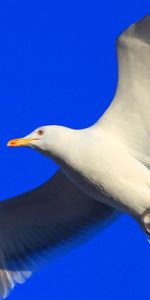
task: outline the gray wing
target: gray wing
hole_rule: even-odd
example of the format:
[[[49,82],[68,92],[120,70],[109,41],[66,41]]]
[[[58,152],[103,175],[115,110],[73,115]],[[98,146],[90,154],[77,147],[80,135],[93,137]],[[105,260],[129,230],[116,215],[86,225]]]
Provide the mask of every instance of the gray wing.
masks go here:
[[[117,46],[119,70],[119,77],[117,91],[112,103],[106,112],[96,125],[97,126],[101,125],[108,132],[126,145],[134,155],[146,164],[150,166],[150,155],[149,157],[150,149],[150,14],[140,21],[129,27],[126,31],[122,33],[117,42]]]
[[[0,203],[0,294],[1,298],[5,298],[16,283],[23,283],[32,273],[36,268],[37,262],[39,263],[42,256],[52,257],[57,254],[61,254],[65,250],[67,245],[75,245],[74,241],[77,239],[81,242],[85,240],[86,233],[100,224],[105,224],[106,220],[115,215],[114,209],[99,203],[79,191],[59,170],[47,183],[32,191],[5,201]]]

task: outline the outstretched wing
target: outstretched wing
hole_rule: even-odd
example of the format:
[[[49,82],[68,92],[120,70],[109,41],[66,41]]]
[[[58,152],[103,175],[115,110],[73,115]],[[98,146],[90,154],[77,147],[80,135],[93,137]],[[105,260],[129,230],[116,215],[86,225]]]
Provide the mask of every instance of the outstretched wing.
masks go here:
[[[150,14],[142,19],[142,20],[131,26],[120,36],[117,42],[118,57],[119,63],[119,81],[116,95],[112,103],[102,118],[96,123],[96,127],[100,125],[113,136],[119,139],[127,145],[136,157],[143,161],[146,165],[150,166]]]
[[[0,202],[0,294],[1,298],[5,298],[8,294],[9,290],[13,288],[15,284],[24,282],[36,268],[36,263],[40,261],[40,257],[49,253],[53,255],[55,249],[60,247],[58,254],[65,250],[65,245],[73,243],[74,239],[78,237],[82,241],[81,237],[86,235],[89,229],[99,224],[104,224],[108,218],[112,217],[115,213],[114,209],[99,203],[84,194],[79,190],[59,171],[49,181],[40,187],[34,190],[6,201]]]

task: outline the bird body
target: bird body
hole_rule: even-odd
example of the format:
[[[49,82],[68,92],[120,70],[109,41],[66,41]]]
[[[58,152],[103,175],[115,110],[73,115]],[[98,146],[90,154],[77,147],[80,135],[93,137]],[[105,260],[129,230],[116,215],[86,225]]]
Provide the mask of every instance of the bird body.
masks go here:
[[[133,215],[138,218],[150,205],[150,172],[147,167],[138,160],[130,153],[130,149],[118,139],[111,134],[111,132],[107,133],[106,134],[102,127],[100,130],[97,126],[92,126],[86,129],[80,130],[74,130],[69,128],[58,126],[46,126],[41,128],[44,132],[43,143],[43,149],[41,150],[42,146],[42,142],[37,143],[36,140],[32,142],[32,147],[34,147],[41,152],[47,155],[51,158],[51,156],[71,181],[78,186],[81,190],[89,195],[96,200],[102,202],[102,198],[105,204],[110,205],[115,208],[123,210]],[[35,134],[33,131],[27,138],[32,138]],[[101,194],[105,195],[104,200]]]
[[[47,183],[41,187],[24,195],[0,203],[0,294],[4,299],[8,294],[9,290],[13,288],[16,282],[22,282],[29,277],[34,270],[34,264],[38,258],[48,252],[53,253],[54,249],[70,243],[73,239],[81,236],[92,227],[101,224],[105,224],[106,220],[112,218],[116,213],[116,209],[127,212],[136,218],[146,232],[150,235],[150,104],[150,14],[130,27],[119,37],[117,44],[119,63],[119,78],[117,91],[112,103],[103,116],[91,127],[80,130],[75,130],[59,126],[46,126],[38,128],[24,138],[9,141],[8,146],[29,146],[37,150],[55,161],[61,170]]]

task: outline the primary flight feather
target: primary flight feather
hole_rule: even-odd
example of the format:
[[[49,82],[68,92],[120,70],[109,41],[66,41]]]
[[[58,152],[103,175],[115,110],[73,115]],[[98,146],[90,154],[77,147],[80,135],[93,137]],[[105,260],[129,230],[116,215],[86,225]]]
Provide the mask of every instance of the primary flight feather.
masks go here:
[[[8,146],[30,146],[51,158],[57,163],[61,170],[45,185],[24,195],[0,203],[0,293],[2,298],[6,297],[15,284],[24,282],[36,268],[37,264],[42,256],[52,257],[55,253],[55,249],[60,247],[60,253],[77,238],[81,241],[89,230],[99,224],[105,224],[105,220],[115,215],[116,209],[128,212],[137,220],[146,232],[150,234],[150,111],[150,14],[141,21],[130,27],[120,36],[117,43],[119,62],[119,81],[116,95],[111,105],[99,121],[89,128],[81,130],[75,130],[59,126],[45,126],[37,129],[24,138],[9,141]]]

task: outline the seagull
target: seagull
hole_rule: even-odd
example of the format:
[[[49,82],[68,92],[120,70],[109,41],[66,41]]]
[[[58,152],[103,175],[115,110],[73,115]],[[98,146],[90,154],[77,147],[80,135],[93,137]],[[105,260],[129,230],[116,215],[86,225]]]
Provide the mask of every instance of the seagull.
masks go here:
[[[69,249],[69,246],[87,240],[89,232],[94,233],[95,228],[100,229],[109,220],[113,220],[119,211],[127,212],[139,223],[144,232],[150,235],[150,13],[140,21],[129,27],[118,39],[117,44],[119,67],[119,80],[116,94],[110,106],[99,120],[93,126],[80,130],[76,130],[61,126],[43,126],[33,131],[23,138],[12,139],[8,142],[8,146],[14,147],[21,146],[31,147],[55,161],[59,168],[55,175],[47,182],[36,189],[22,195],[0,202],[0,298],[6,298],[10,290],[14,288],[16,283],[23,283],[37,268],[45,255],[46,260]]]

